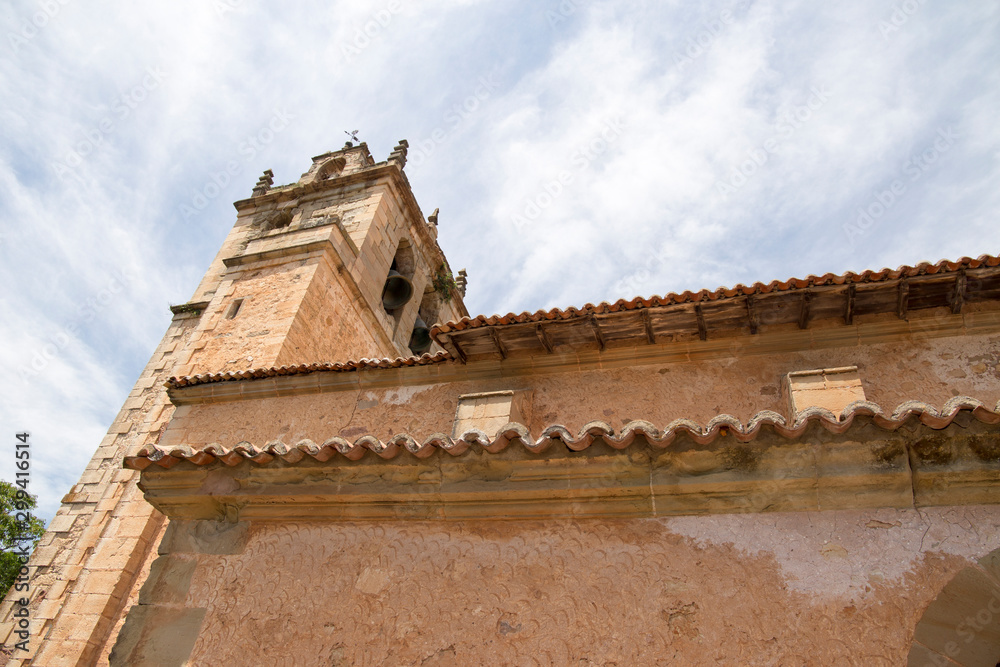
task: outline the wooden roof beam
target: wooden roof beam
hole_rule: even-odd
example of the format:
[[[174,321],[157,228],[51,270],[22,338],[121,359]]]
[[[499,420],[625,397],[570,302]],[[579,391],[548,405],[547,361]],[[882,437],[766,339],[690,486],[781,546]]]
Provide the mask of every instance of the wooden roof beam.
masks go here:
[[[641,314],[648,344],[655,344],[655,335],[652,328],[650,315],[648,309],[644,308],[641,312]]]
[[[810,304],[812,297],[812,293],[809,291],[805,291],[802,296],[798,324],[799,329],[805,329],[807,328],[810,315]]]
[[[549,355],[554,353],[553,347],[542,325],[543,324],[536,324],[535,328],[535,332],[538,339],[542,344]]]
[[[852,284],[848,286],[846,294],[846,303],[844,319],[847,326],[853,324],[853,320],[856,300],[856,286]]]
[[[965,270],[961,269],[958,273],[954,290],[950,300],[951,309],[953,314],[960,314],[966,296],[967,286],[967,279]]]
[[[462,364],[467,364],[467,356],[458,343],[449,333],[445,337],[446,342],[454,349],[449,351],[455,356],[457,356]]]
[[[591,315],[589,319],[597,340],[600,351],[605,351],[606,344],[598,323],[595,316]]]
[[[755,335],[758,333],[760,324],[756,300],[753,295],[748,295],[746,298],[746,303],[749,325],[751,334]]]
[[[490,327],[490,333],[494,343],[500,355],[501,360],[506,360],[508,356],[508,351],[507,349],[501,340],[496,327]]]
[[[695,312],[697,323],[699,338],[703,341],[707,340],[707,329],[701,305],[696,303],[695,308]]]

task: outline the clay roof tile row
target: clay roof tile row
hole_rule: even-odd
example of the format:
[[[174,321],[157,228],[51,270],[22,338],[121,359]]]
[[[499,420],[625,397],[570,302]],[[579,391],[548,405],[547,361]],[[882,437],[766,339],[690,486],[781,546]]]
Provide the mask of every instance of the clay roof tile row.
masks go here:
[[[165,383],[170,389],[215,382],[233,381],[305,374],[321,371],[348,372],[366,369],[382,369],[429,365],[453,360],[447,352],[439,352],[435,354],[391,359],[362,359],[358,361],[314,363],[238,371],[232,371],[171,378]]]
[[[881,282],[968,269],[987,268],[1000,266],[1000,257],[985,254],[975,259],[964,257],[956,261],[942,260],[934,264],[925,261],[914,266],[903,265],[896,269],[867,270],[861,273],[848,272],[840,275],[829,273],[819,276],[811,275],[803,279],[791,278],[785,281],[775,280],[766,284],[757,282],[749,286],[741,284],[731,288],[721,287],[713,291],[706,289],[695,292],[687,291],[646,298],[638,297],[631,300],[621,299],[613,303],[603,302],[596,305],[589,303],[580,308],[556,309],[488,316],[482,315],[436,326],[432,330],[432,336],[478,327],[516,324],[573,318],[678,304],[716,301],[722,299],[825,286]]]
[[[617,449],[625,449],[641,436],[655,448],[666,449],[680,434],[685,434],[698,444],[707,445],[721,435],[730,435],[743,444],[754,440],[762,430],[768,429],[786,438],[801,437],[814,422],[834,434],[845,433],[857,418],[870,418],[872,423],[885,430],[894,431],[913,419],[933,429],[942,429],[950,425],[961,414],[966,414],[985,424],[1000,424],[1000,403],[991,408],[975,398],[961,396],[948,400],[940,410],[919,401],[904,402],[887,415],[876,403],[861,401],[853,402],[838,415],[821,408],[811,408],[797,414],[791,422],[774,411],[762,411],[753,416],[745,425],[737,418],[727,414],[719,415],[703,426],[692,420],[678,418],[661,430],[648,421],[630,421],[618,431],[604,421],[590,421],[575,434],[563,425],[555,424],[543,430],[539,437],[533,438],[526,426],[512,422],[503,427],[492,437],[479,430],[469,430],[456,439],[444,434],[434,434],[421,441],[408,434],[399,434],[384,442],[371,435],[361,436],[352,442],[337,435],[318,445],[310,440],[303,440],[290,447],[278,439],[260,448],[248,442],[242,442],[229,449],[214,443],[200,450],[187,446],[166,449],[151,445],[141,449],[137,455],[125,458],[124,467],[142,471],[152,466],[168,469],[182,462],[203,466],[218,463],[234,466],[246,460],[264,466],[278,459],[292,465],[308,458],[323,463],[339,456],[359,461],[369,450],[383,459],[392,459],[405,450],[422,459],[442,450],[457,457],[476,444],[487,452],[498,453],[512,444],[519,444],[532,453],[541,453],[554,446],[563,446],[572,451],[583,451],[599,439]]]
[[[784,281],[776,280],[766,284],[758,282],[748,286],[739,284],[731,288],[721,287],[715,290],[688,291],[647,298],[621,299],[613,303],[587,304],[580,308],[541,310],[531,313],[468,317],[434,326],[430,334],[440,343],[439,335],[476,328],[559,320],[569,320],[582,317],[679,304],[716,301],[729,298],[825,286],[882,282],[918,276],[1000,266],[1000,257],[985,254],[975,259],[967,257],[954,261],[943,260],[933,264],[926,262],[911,266],[904,265],[896,269],[867,270],[861,273],[828,274]],[[340,372],[432,364],[455,360],[450,353],[440,352],[434,355],[391,359],[364,359],[339,363],[317,363],[257,369],[237,372],[212,373],[170,378],[166,384],[169,389],[217,382],[234,381],[326,371]]]

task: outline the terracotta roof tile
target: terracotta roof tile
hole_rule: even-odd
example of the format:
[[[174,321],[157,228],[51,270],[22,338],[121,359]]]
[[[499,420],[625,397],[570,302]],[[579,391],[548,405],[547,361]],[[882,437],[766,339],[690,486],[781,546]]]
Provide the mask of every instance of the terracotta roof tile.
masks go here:
[[[955,272],[1000,266],[1000,256],[983,255],[976,259],[965,257],[956,261],[943,260],[933,264],[925,262],[914,266],[902,266],[894,270],[886,268],[855,273],[812,275],[801,279],[791,278],[785,281],[759,282],[749,286],[739,284],[734,287],[669,294],[647,298],[638,297],[628,301],[622,299],[613,303],[587,304],[580,308],[556,309],[488,316],[481,315],[433,326],[431,336],[444,347],[454,347],[454,341],[441,339],[470,329],[562,320],[577,320],[591,316],[685,304],[716,302],[732,298],[793,291],[814,287],[876,283],[920,276]],[[220,373],[213,373],[171,378],[165,383],[169,389],[216,382],[235,381],[319,372],[347,372],[359,370],[423,365],[463,360],[450,351],[418,357],[387,359],[365,359],[340,363],[317,363]]]
[[[432,336],[471,328],[570,319],[593,314],[603,314],[678,304],[718,301],[722,299],[824,286],[882,282],[904,278],[970,269],[1000,266],[1000,257],[985,254],[976,259],[964,257],[956,261],[942,260],[934,264],[924,262],[914,266],[903,265],[896,269],[867,270],[859,274],[851,272],[838,275],[830,273],[819,276],[811,275],[803,279],[791,278],[785,281],[775,280],[766,284],[758,282],[748,286],[739,283],[733,288],[720,287],[713,291],[706,289],[695,292],[688,291],[647,298],[637,297],[631,300],[621,299],[613,303],[603,302],[596,305],[589,303],[580,308],[556,309],[488,316],[482,315],[436,326],[432,330]]]
[[[247,460],[265,466],[277,459],[293,465],[308,457],[322,463],[341,455],[351,460],[360,460],[369,450],[384,459],[392,459],[405,450],[420,458],[429,457],[439,450],[458,456],[474,444],[491,453],[498,453],[512,444],[520,444],[530,452],[541,453],[554,446],[563,446],[572,451],[583,451],[599,438],[616,449],[623,449],[632,444],[636,437],[643,437],[655,448],[667,448],[680,434],[685,433],[698,444],[709,444],[720,435],[730,435],[740,442],[751,442],[763,429],[769,429],[786,438],[798,438],[815,422],[832,433],[844,433],[857,418],[868,418],[879,428],[892,431],[911,421],[917,421],[933,429],[944,429],[963,412],[985,424],[1000,424],[1000,403],[991,408],[974,398],[961,396],[948,400],[940,410],[919,401],[904,402],[888,415],[875,403],[860,400],[847,406],[839,416],[823,408],[811,408],[800,413],[790,422],[774,411],[761,411],[744,424],[738,418],[725,414],[717,416],[704,426],[687,419],[677,419],[661,430],[648,421],[630,421],[618,432],[605,421],[591,421],[575,434],[561,424],[550,425],[536,439],[523,424],[507,423],[493,438],[479,430],[468,430],[455,440],[444,434],[434,434],[421,441],[408,434],[398,434],[385,443],[371,435],[362,436],[352,442],[336,435],[319,445],[310,440],[303,440],[292,446],[276,440],[260,448],[245,441],[230,449],[212,443],[200,451],[188,446],[166,449],[146,445],[137,455],[125,458],[124,467],[142,471],[151,466],[169,468],[184,461],[201,466],[220,462],[231,467]]]
[[[400,357],[393,359],[362,359],[358,361],[313,363],[230,372],[199,374],[191,376],[173,377],[166,382],[167,387],[176,388],[209,383],[274,377],[278,376],[297,375],[323,371],[348,372],[366,369],[379,369],[429,365],[453,360],[447,352],[439,352],[433,355],[429,354],[404,358]]]

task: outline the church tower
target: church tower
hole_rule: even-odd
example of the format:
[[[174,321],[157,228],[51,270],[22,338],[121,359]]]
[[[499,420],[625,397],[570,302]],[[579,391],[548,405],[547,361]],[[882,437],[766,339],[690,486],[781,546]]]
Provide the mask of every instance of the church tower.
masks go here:
[[[236,202],[237,220],[189,303],[172,307],[174,316],[168,330],[77,484],[69,491],[30,560],[29,652],[15,651],[8,665],[104,665],[128,610],[137,600],[166,525],[165,518],[145,501],[136,485],[137,473],[122,468],[122,458],[158,441],[175,410],[163,385],[169,377],[376,358],[397,358],[442,351],[428,334],[432,324],[468,316],[463,301],[464,284],[458,285],[437,242],[437,214],[424,218],[404,173],[408,143],[401,140],[386,161],[375,163],[365,142],[314,157],[308,170],[294,183],[275,187],[271,171],[265,171],[248,199]],[[17,595],[12,591],[0,609],[0,638],[8,647],[17,642]]]

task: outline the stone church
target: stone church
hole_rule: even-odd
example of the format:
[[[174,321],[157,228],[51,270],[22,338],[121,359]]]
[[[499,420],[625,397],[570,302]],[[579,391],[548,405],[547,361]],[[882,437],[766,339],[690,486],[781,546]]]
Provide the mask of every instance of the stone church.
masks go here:
[[[424,216],[405,177],[406,141],[377,163],[364,143],[320,155],[296,182],[278,187],[266,171],[248,199],[236,202],[236,222],[190,302],[173,308],[172,323],[83,475],[67,494],[31,560],[30,650],[11,652],[10,665],[826,665],[997,665],[1000,652],[1000,259],[994,256],[704,291],[516,315],[469,317],[463,301],[466,275],[454,273],[437,243],[437,215]],[[0,609],[0,637],[10,652],[20,626],[12,594]]]

